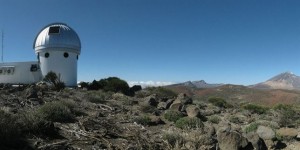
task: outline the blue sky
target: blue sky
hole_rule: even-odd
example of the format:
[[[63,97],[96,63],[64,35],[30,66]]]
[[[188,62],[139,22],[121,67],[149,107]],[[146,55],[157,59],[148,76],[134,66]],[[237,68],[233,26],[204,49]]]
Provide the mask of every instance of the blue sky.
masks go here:
[[[79,59],[78,70],[78,80],[88,81],[97,80],[111,76],[116,76],[128,81],[179,82],[191,80],[204,80],[210,83],[228,83],[248,85],[264,81],[282,72],[291,71],[300,76],[300,1],[296,0],[89,0],[85,1],[73,0],[0,0],[0,28],[4,30],[4,58],[5,62],[36,60],[33,48],[33,42],[40,29],[53,22],[64,22],[73,28],[78,34],[82,43],[82,52]]]

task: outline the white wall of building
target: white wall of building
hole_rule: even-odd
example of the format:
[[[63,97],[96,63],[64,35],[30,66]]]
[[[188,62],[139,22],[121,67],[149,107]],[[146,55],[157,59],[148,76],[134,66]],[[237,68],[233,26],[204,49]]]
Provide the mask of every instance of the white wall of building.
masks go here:
[[[48,49],[38,53],[39,57],[41,63],[40,64],[41,71],[43,76],[47,75],[47,73],[51,71],[56,73],[65,84],[67,86],[77,86],[77,56],[79,56],[75,53],[73,53],[66,49],[65,51],[60,49],[61,50],[58,50],[54,48],[48,48]],[[46,53],[50,54],[49,55],[48,58],[45,57]],[[66,52],[68,55],[68,57],[63,56]]]
[[[37,61],[31,61],[29,62],[14,62],[4,63],[0,63],[0,83],[19,84],[28,84],[35,83],[41,81],[43,77],[42,76],[40,68],[39,70],[39,65]],[[38,67],[37,70],[32,70],[32,66],[36,66]]]

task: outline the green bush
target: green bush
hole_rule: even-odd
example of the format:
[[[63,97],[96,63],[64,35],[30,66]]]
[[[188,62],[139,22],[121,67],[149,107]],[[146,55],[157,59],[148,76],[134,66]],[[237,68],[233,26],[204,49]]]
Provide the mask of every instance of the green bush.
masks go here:
[[[254,122],[255,123],[252,123],[245,127],[247,128],[244,129],[246,133],[253,132],[251,131],[256,131],[258,127],[258,124]]]
[[[140,116],[136,118],[135,117],[134,121],[139,124],[146,125],[150,125],[151,121],[151,118],[148,116]]]
[[[182,113],[178,111],[172,110],[168,110],[170,111],[166,111],[165,115],[164,113],[164,118],[168,120],[169,121],[175,122],[179,119],[183,117],[184,117]]]
[[[184,117],[179,119],[178,119],[175,124],[176,127],[183,129],[187,129],[202,128],[204,127],[204,125],[200,119],[195,117],[194,118]]]
[[[218,116],[215,115],[208,117],[208,121],[212,123],[217,124],[221,121],[221,118]]]
[[[209,102],[218,107],[226,108],[228,106],[227,102],[223,99],[218,97],[212,97],[208,99]]]
[[[102,86],[104,91],[121,92],[126,95],[129,90],[129,86],[126,81],[123,80],[116,77],[108,77],[110,78],[103,79],[102,78],[99,82],[101,88]]]
[[[129,86],[127,82],[117,77],[107,77],[109,78],[101,79],[98,81],[94,80],[93,82],[88,85],[88,89],[91,90],[97,90],[101,89],[107,92],[108,91],[115,92],[120,92],[126,95],[132,96],[134,95],[134,91],[130,90]]]
[[[56,122],[70,122],[74,121],[75,117],[72,113],[70,109],[71,108],[69,108],[61,102],[57,101],[53,102],[47,103],[42,106],[37,110],[39,114],[40,114],[42,118],[44,118],[49,121]]]
[[[248,110],[252,113],[263,114],[268,110],[267,108],[259,105],[253,104],[247,104],[242,107],[247,110]]]

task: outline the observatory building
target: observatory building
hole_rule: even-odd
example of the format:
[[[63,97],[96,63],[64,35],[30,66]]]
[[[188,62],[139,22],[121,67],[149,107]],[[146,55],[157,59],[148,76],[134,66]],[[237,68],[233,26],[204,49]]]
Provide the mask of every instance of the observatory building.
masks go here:
[[[28,84],[35,83],[40,81],[44,78],[47,73],[51,71],[56,73],[60,77],[61,81],[65,83],[65,85],[70,87],[77,86],[77,63],[81,50],[81,43],[79,38],[76,32],[72,28],[67,25],[63,23],[54,23],[48,25],[41,30],[37,35],[33,43],[33,47],[37,56],[37,61],[24,62],[20,62],[0,63],[0,83],[19,84]]]

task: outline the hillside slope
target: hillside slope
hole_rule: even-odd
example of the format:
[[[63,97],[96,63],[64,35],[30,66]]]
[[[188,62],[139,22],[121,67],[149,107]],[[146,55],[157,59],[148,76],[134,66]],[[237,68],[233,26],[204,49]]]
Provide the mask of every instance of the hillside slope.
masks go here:
[[[285,72],[280,74],[279,74],[264,82],[259,83],[254,85],[249,86],[249,87],[259,89],[281,89],[296,90],[300,90],[300,77],[290,72]]]

